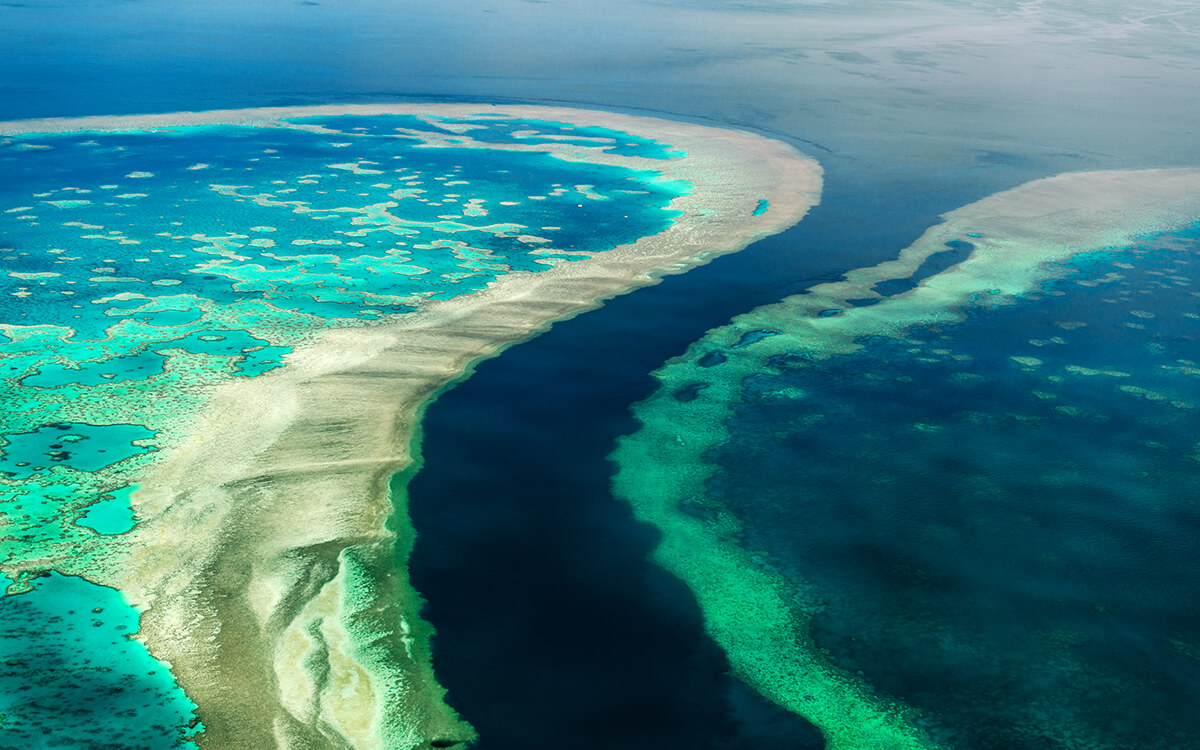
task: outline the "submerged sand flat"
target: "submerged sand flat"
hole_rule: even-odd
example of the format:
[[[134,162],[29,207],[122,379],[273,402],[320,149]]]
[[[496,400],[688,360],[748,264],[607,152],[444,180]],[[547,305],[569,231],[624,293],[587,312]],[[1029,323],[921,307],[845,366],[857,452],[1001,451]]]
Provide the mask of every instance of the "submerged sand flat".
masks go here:
[[[962,320],[968,307],[1011,304],[1063,270],[1049,265],[1088,251],[1129,247],[1138,236],[1175,230],[1200,220],[1200,169],[1069,173],[1028,183],[949,212],[895,260],[848,272],[842,281],[817,285],[805,293],[754,310],[711,332],[655,374],[662,384],[655,396],[633,408],[642,430],[622,440],[613,457],[619,465],[614,492],[630,501],[638,518],[656,526],[663,535],[655,560],[686,582],[699,600],[709,632],[728,654],[735,673],[763,695],[818,725],[834,750],[870,748],[928,748],[936,746],[910,710],[881,700],[858,677],[831,666],[811,642],[797,582],[786,580],[737,543],[740,521],[708,493],[706,484],[718,469],[704,455],[729,437],[727,421],[742,396],[746,377],[778,370],[778,359],[819,361],[858,350],[861,337],[902,337],[915,326],[950,324]],[[923,262],[956,241],[973,245],[968,258],[900,293],[884,298],[873,288],[881,282],[910,278]],[[674,397],[685,390],[698,395],[686,401]]]
[[[816,163],[783,144],[750,134],[655,119],[559,108],[470,105],[407,105],[294,108],[20,122],[0,125],[0,135],[120,131],[225,124],[324,129],[280,122],[285,117],[388,113],[444,116],[528,118],[607,128],[653,139],[687,153],[684,158],[649,160],[566,144],[502,144],[486,148],[548,151],[560,159],[656,170],[664,180],[685,180],[692,188],[670,204],[683,214],[660,234],[537,273],[513,272],[490,282],[485,290],[447,300],[422,302],[414,312],[366,325],[321,332],[287,356],[284,368],[203,392],[202,406],[183,423],[186,431],[134,478],[133,510],[141,522],[124,538],[120,554],[95,576],[119,589],[142,611],[141,636],[155,656],[168,662],[206,727],[197,740],[203,747],[445,747],[470,738],[473,731],[444,704],[429,661],[429,627],[418,619],[419,599],[394,561],[406,555],[414,535],[387,484],[394,474],[413,468],[421,412],[443,387],[466,375],[473,363],[616,295],[685,270],[796,223],[819,198],[822,174]],[[429,139],[429,145],[476,146],[465,128],[454,144]],[[371,165],[347,164],[347,171],[371,169]]]

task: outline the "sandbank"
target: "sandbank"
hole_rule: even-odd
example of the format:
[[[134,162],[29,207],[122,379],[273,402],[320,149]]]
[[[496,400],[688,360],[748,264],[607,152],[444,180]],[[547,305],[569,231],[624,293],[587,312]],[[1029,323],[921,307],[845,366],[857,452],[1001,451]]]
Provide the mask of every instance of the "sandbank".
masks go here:
[[[206,727],[197,742],[203,747],[444,747],[468,740],[474,732],[445,704],[430,663],[430,627],[419,619],[420,600],[397,561],[405,558],[413,540],[402,497],[389,497],[389,480],[399,472],[415,472],[420,416],[439,391],[466,375],[474,363],[621,293],[656,282],[793,225],[820,199],[821,171],[815,162],[784,144],[751,134],[652,118],[551,107],[458,104],[281,108],[119,117],[36,120],[0,124],[0,135],[122,131],[224,124],[288,127],[280,118],[388,113],[466,117],[488,114],[603,127],[656,139],[688,153],[681,159],[623,157],[567,144],[504,144],[487,148],[548,150],[559,158],[656,170],[667,180],[685,180],[693,189],[671,203],[682,214],[666,231],[576,262],[562,263],[539,273],[512,272],[472,295],[422,304],[417,311],[378,324],[325,331],[287,357],[284,368],[252,379],[219,386],[186,425],[187,437],[163,452],[141,477],[131,502],[140,522],[129,536],[128,551],[109,575],[142,613],[141,636],[155,656],[168,662]],[[769,212],[753,215],[761,200],[769,201]]]
[[[710,634],[726,650],[736,674],[768,698],[819,726],[832,750],[932,748],[936,746],[908,708],[881,701],[860,679],[829,664],[808,638],[806,614],[799,608],[796,585],[760,564],[735,541],[740,521],[707,493],[707,483],[718,467],[705,461],[705,453],[729,438],[726,424],[749,376],[778,369],[778,358],[819,360],[855,351],[864,336],[902,337],[915,326],[951,324],[962,319],[966,307],[1010,304],[1064,270],[1049,265],[1088,251],[1131,246],[1140,235],[1172,231],[1200,219],[1200,169],[1072,173],[1034,181],[949,212],[894,260],[847,273],[842,281],[818,285],[776,304],[760,307],[705,335],[684,354],[655,373],[662,385],[653,397],[633,408],[641,431],[622,439],[612,458],[619,464],[614,493],[629,500],[637,517],[657,527],[663,536],[654,559],[688,584],[698,598]],[[974,245],[967,259],[903,292],[866,307],[848,302],[881,297],[872,287],[882,281],[908,278],[931,256],[955,240]],[[695,398],[683,403],[672,395],[687,387],[697,391]],[[680,510],[688,505],[703,508],[710,521]],[[720,351],[727,359],[715,365],[704,357]]]

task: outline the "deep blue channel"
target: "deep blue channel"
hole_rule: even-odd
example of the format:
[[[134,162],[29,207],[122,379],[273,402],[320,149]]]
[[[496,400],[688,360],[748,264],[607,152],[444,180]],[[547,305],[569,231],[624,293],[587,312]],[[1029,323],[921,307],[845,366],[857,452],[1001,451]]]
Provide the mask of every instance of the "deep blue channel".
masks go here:
[[[901,191],[856,183],[851,166],[827,162],[825,200],[798,227],[661,284],[612,301],[480,365],[471,377],[443,395],[426,413],[422,451],[426,463],[410,484],[410,514],[419,536],[409,565],[413,583],[428,601],[423,615],[436,626],[435,667],[454,707],[478,729],[482,749],[591,748],[822,748],[816,729],[772,706],[729,676],[725,656],[706,635],[695,599],[683,584],[648,561],[657,532],[633,519],[629,508],[609,494],[613,467],[606,459],[617,437],[637,429],[627,406],[651,395],[656,382],[647,374],[728,318],[859,266],[890,257],[917,237],[940,213],[1029,178],[1010,169],[978,169],[927,175],[918,186]],[[869,226],[861,220],[864,205],[876,209]]]

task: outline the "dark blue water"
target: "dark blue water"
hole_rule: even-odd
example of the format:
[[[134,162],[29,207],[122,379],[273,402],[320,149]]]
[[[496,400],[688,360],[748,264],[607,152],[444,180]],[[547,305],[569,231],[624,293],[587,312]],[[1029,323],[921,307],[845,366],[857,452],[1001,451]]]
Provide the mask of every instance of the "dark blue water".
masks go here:
[[[617,436],[635,430],[627,405],[651,395],[656,383],[645,373],[732,315],[837,274],[830,249],[845,245],[846,216],[865,195],[832,182],[824,203],[796,228],[654,287],[620,298],[480,365],[472,377],[441,396],[425,415],[424,465],[410,486],[409,510],[419,535],[410,565],[413,582],[428,601],[424,614],[437,626],[434,663],[452,702],[481,732],[480,748],[621,747],[689,748],[821,747],[815,729],[769,705],[729,677],[724,657],[705,636],[696,603],[683,585],[648,562],[655,532],[632,520],[628,508],[609,495],[612,466],[605,459]],[[954,201],[970,202],[987,189],[977,184],[945,186],[893,204],[888,223],[855,250],[867,257],[892,255],[920,235],[930,220]],[[789,278],[768,273],[783,266],[793,271]],[[993,180],[1020,179],[998,171]]]
[[[728,676],[723,653],[706,637],[696,604],[685,586],[646,560],[655,543],[655,532],[634,522],[628,510],[608,495],[611,467],[604,458],[616,436],[635,429],[625,407],[653,388],[645,374],[668,348],[683,346],[689,333],[643,324],[656,314],[652,303],[636,296],[614,302],[614,313],[597,322],[588,314],[481,366],[472,378],[441,397],[426,415],[423,451],[427,461],[410,486],[410,512],[419,534],[410,569],[414,585],[429,599],[424,614],[436,624],[435,669],[450,691],[449,700],[481,732],[478,748],[688,748],[823,747],[817,732],[803,721],[767,704]]]
[[[917,287],[922,280],[935,275],[965,260],[971,253],[973,247],[970,243],[956,240],[946,243],[947,249],[930,254],[909,277],[887,280],[876,283],[870,290],[882,296],[875,298],[870,298],[847,301],[856,306],[868,306],[879,302],[888,297],[903,293]]]
[[[1067,747],[1200,748],[1200,608],[1194,595],[1200,583],[1194,543],[1200,533],[1200,479],[1195,428],[1200,407],[1200,318],[1194,288],[1200,265],[1200,232],[1178,234],[1175,245],[1152,241],[1132,252],[1091,254],[1068,265],[1069,275],[1011,307],[972,311],[964,323],[915,331],[909,340],[869,339],[858,353],[747,380],[747,399],[730,423],[731,441],[711,453],[721,468],[710,487],[746,524],[742,544],[759,551],[788,577],[808,583],[822,607],[811,611],[813,639],[837,666],[860,675],[884,695],[923,709],[936,738],[960,748],[1031,750]],[[793,400],[770,396],[784,386],[807,394]]]

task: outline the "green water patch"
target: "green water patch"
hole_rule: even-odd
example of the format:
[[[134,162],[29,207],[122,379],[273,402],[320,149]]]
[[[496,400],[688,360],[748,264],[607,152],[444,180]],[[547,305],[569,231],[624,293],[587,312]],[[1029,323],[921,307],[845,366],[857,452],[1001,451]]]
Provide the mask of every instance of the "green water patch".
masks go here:
[[[127,317],[158,328],[181,326],[199,321],[204,315],[203,311],[195,308],[183,309],[136,310]],[[145,300],[133,300],[138,303]],[[116,306],[110,302],[110,307]]]
[[[653,558],[691,587],[703,612],[707,630],[726,652],[737,677],[778,705],[809,720],[821,730],[830,748],[850,750],[927,750],[938,746],[918,724],[923,718],[911,708],[879,699],[859,676],[833,667],[813,645],[806,618],[796,607],[797,592],[791,582],[766,566],[763,556],[736,544],[742,523],[720,505],[693,491],[694,483],[714,473],[710,467],[674,462],[676,449],[685,450],[705,426],[681,414],[684,423],[647,422],[639,436],[655,440],[623,441],[616,454],[621,468],[615,480],[616,493],[629,499],[638,518],[655,526],[662,535]],[[668,498],[666,504],[650,498]]]
[[[1188,317],[1200,272],[1200,232],[1192,231],[1122,250],[1081,255],[1057,269],[1061,275],[1009,306],[971,310],[959,324],[910,329],[903,338],[873,336],[852,353],[764,372],[741,382],[742,399],[727,424],[730,438],[706,457],[717,469],[707,483],[708,497],[739,519],[739,542],[801,591],[813,646],[841,671],[862,675],[879,695],[919,708],[934,739],[952,747],[1176,748],[1200,733],[1191,705],[1200,693],[1200,672],[1180,654],[1179,644],[1200,642],[1200,609],[1183,593],[1200,585],[1191,547],[1200,489],[1191,452],[1200,400],[1200,320]]]
[[[752,212],[752,215],[759,216],[765,215],[769,209],[770,203],[767,199],[760,199]]]
[[[36,373],[21,379],[22,385],[39,388],[55,388],[66,385],[93,386],[111,382],[142,381],[162,373],[167,357],[155,351],[146,352],[94,362],[81,362],[72,366],[53,363],[39,365]]]
[[[85,361],[71,364],[41,363],[37,364],[37,372],[20,379],[21,385],[39,388],[56,388],[67,385],[88,386],[146,380],[162,374],[170,352],[183,352],[233,358],[235,374],[250,377],[259,375],[281,366],[283,357],[293,349],[288,346],[275,346],[268,340],[254,337],[245,330],[201,329],[185,336],[156,344],[153,349],[133,354],[96,361]],[[78,346],[74,348],[76,354],[84,354],[89,347]]]
[[[47,471],[57,464],[84,471],[94,472],[131,457],[155,450],[155,446],[137,444],[154,438],[158,433],[141,425],[129,424],[96,425],[83,423],[51,423],[29,432],[3,434],[0,439],[0,473],[19,479],[27,478],[37,473]]]
[[[959,468],[952,451],[974,444],[947,425],[946,412],[954,409],[951,388],[977,387],[976,398],[988,395],[999,377],[1040,377],[1019,392],[1030,401],[1017,409],[963,416],[980,437],[976,453],[999,452],[987,425],[1038,432],[1055,419],[1080,419],[1082,434],[1105,435],[1084,404],[1064,398],[1063,387],[1100,389],[1100,403],[1122,398],[1140,423],[1186,425],[1197,401],[1190,354],[1170,358],[1170,337],[1195,342],[1193,306],[1195,271],[1155,267],[1143,243],[1187,242],[1183,235],[1166,240],[1161,236],[1200,217],[1195,170],[1168,172],[1077,174],[1035,182],[949,213],[893,261],[847,272],[843,278],[757,310],[713,331],[655,374],[663,385],[653,398],[633,408],[643,427],[618,445],[614,490],[663,535],[654,559],[684,580],[695,593],[713,638],[727,651],[733,671],[761,694],[818,725],[832,748],[1029,747],[1157,747],[1144,738],[1155,719],[1117,736],[1088,719],[1122,710],[1111,675],[1098,677],[1079,652],[1055,651],[1063,682],[1043,681],[1051,697],[1018,707],[1027,671],[1009,670],[1008,681],[949,679],[947,651],[978,655],[986,665],[990,647],[936,624],[938,608],[910,610],[886,582],[921,576],[916,567],[862,542],[874,532],[885,551],[906,542],[904,503],[893,506],[897,517],[869,524],[872,493],[909,493],[935,507],[950,506],[960,492],[936,488],[937,475]],[[1090,310],[1093,317],[1120,319],[1107,330],[1138,336],[1159,329],[1124,353],[1130,363],[1164,352],[1144,373],[1074,351],[1073,361],[1055,361],[1087,320],[1062,313],[1059,333],[1037,332],[982,372],[963,366],[983,356],[940,341],[946,331],[984,316],[1050,299],[1082,299],[1077,291],[1054,286],[1069,279],[1082,290],[1114,291],[1137,263],[1147,263],[1145,286],[1112,294]],[[869,570],[882,606],[900,610],[876,652],[868,653],[855,626],[831,627],[838,609],[865,611],[864,589],[822,580],[804,560],[783,553],[803,539],[853,570]],[[998,710],[985,718],[933,698],[942,684]],[[941,388],[925,383],[920,372],[894,366],[906,356],[916,368],[936,363],[959,368]],[[896,477],[883,477],[917,446],[927,446],[933,461]],[[870,366],[838,370],[833,365],[882,345],[899,346]],[[938,535],[955,533],[944,519],[910,541],[918,552],[934,551]],[[1018,480],[1027,467],[982,464],[972,477],[982,488],[991,473]],[[1104,270],[1092,278],[1064,263],[1102,249]],[[1138,302],[1169,288],[1184,297],[1171,297],[1172,325],[1160,323],[1167,313]],[[998,721],[1018,726],[995,746],[981,740]],[[1178,593],[1156,597],[1176,612],[1175,625],[1190,619]],[[933,691],[897,689],[903,674],[925,676]],[[936,257],[967,236],[974,249],[964,258]],[[1147,450],[1175,444],[1194,446],[1182,436],[1145,439]],[[1156,717],[1191,715],[1175,709],[1181,699],[1168,697]],[[849,406],[861,415],[852,432],[837,429]],[[942,656],[922,661],[904,650],[919,643]],[[1055,442],[1033,439],[1034,456],[1054,456]],[[1002,632],[1011,612],[994,612],[987,632]],[[1048,635],[1066,644],[1079,636],[1078,629],[1058,629]],[[1193,643],[1190,630],[1177,628],[1166,644]],[[971,334],[978,346],[998,346],[1003,336]],[[942,608],[952,614],[962,608],[951,587]],[[884,297],[877,285],[894,280],[906,288]],[[1158,673],[1161,684],[1178,685],[1176,667]],[[837,388],[855,391],[843,400],[817,398]],[[910,401],[926,407],[923,414],[897,415]],[[1117,647],[1140,653],[1145,644],[1133,639]],[[1112,482],[1104,491],[1120,493],[1136,484]],[[793,372],[817,373],[812,381],[787,376]],[[1122,458],[1113,467],[1144,471]],[[1101,556],[1121,546],[1093,545]],[[1034,496],[1053,506],[1054,491]],[[1088,708],[1090,694],[1109,708]],[[931,333],[938,340],[923,342],[915,331]],[[840,534],[822,539],[835,520]],[[1008,336],[1023,330],[1009,321]],[[1142,672],[1131,684],[1147,685]],[[872,305],[850,303],[883,297]],[[1102,193],[1108,207],[1095,208]]]
[[[249,377],[261,374],[282,365],[282,356],[291,351],[291,347],[272,346],[269,340],[256,338],[244,330],[209,329],[194,332],[186,337],[166,342],[158,347],[157,351],[168,351],[172,349],[181,349],[190,353],[235,357],[239,374]]]
[[[131,479],[139,475],[153,455],[148,453],[128,459],[105,471],[83,472],[60,466],[22,480],[7,479],[0,482],[0,523],[4,527],[0,539],[0,567],[16,581],[14,591],[24,590],[35,576],[49,568],[76,574],[110,570],[113,563],[125,550],[125,534],[136,521],[130,503]]]
[[[195,747],[190,740],[202,729],[194,713],[195,707],[175,684],[167,667],[152,657],[136,638],[139,616],[119,592],[78,578],[51,573],[34,581],[30,591],[0,597],[0,734],[6,747],[57,747],[178,748]]]
[[[86,511],[80,519],[76,521],[76,525],[86,527],[104,535],[114,535],[123,534],[133,529],[136,524],[136,519],[131,507],[130,496],[138,488],[135,484],[103,495],[98,501],[87,507]]]

